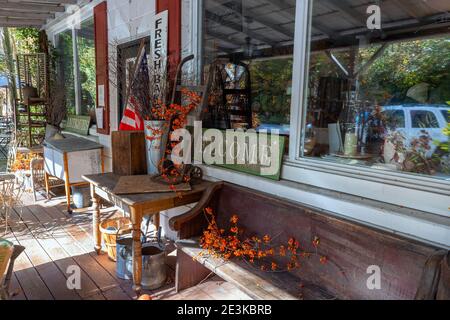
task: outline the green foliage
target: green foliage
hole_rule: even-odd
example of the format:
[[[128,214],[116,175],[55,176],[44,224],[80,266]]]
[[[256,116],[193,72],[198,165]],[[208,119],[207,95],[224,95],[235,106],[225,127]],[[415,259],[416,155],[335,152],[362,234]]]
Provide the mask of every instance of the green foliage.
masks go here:
[[[397,97],[397,99],[405,99],[407,91],[412,87],[420,83],[427,83],[431,85],[431,93],[430,97],[431,103],[443,103],[450,99],[450,42],[443,39],[431,39],[390,44],[382,56],[378,58],[363,77],[363,91],[368,92],[379,92],[384,96],[376,97],[380,100],[386,97]],[[370,49],[365,51],[366,57],[371,55]]]
[[[22,54],[31,53],[35,53],[39,52],[39,30],[35,28],[10,28],[10,32],[16,47],[17,53]]]
[[[291,86],[292,80],[293,58],[281,58],[274,60],[266,60],[251,62],[250,69],[252,80],[253,103],[258,112],[261,121],[265,123],[276,124],[285,124],[289,123],[291,100],[290,94],[288,94],[288,90]]]
[[[80,75],[82,94],[82,106],[87,109],[88,108],[93,108],[95,104],[96,88],[96,76],[95,53],[95,44],[93,40],[82,37],[78,37],[77,41],[78,45]]]
[[[75,88],[74,77],[73,54],[73,50],[72,33],[69,29],[69,31],[63,32],[58,35],[57,62],[59,66],[58,70],[60,79],[62,81],[65,83],[66,97],[68,113],[71,114],[75,114]]]

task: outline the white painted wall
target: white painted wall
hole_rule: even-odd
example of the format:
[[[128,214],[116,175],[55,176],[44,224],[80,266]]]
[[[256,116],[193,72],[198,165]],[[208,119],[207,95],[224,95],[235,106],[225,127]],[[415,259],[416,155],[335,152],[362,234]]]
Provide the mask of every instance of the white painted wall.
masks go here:
[[[117,56],[117,45],[125,43],[146,36],[150,36],[150,27],[151,19],[156,11],[156,0],[107,0],[108,4],[108,33],[110,45],[110,57],[115,57]],[[56,35],[63,31],[74,27],[81,22],[93,16],[93,8],[103,0],[95,0],[81,8],[72,5],[69,9],[70,14],[63,16],[60,15],[56,22],[50,23],[45,27],[48,35],[49,39],[54,40]],[[111,79],[110,88],[110,121],[111,131],[118,131],[119,121],[118,91],[112,83],[116,83],[115,79]],[[105,146],[105,171],[112,171],[111,136],[98,134],[98,142]],[[112,58],[111,61],[116,61],[116,59]]]

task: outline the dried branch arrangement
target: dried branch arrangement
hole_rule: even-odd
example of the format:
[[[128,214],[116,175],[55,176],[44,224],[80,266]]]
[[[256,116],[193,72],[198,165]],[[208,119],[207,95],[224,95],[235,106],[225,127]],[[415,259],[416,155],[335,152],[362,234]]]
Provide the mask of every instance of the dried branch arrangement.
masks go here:
[[[48,124],[54,126],[59,129],[62,122],[65,118],[67,114],[66,90],[64,82],[58,74],[57,71],[56,64],[57,54],[55,49],[52,46],[49,50],[50,61],[49,62],[50,66],[49,71],[49,81],[48,104],[46,110],[46,119]]]
[[[65,87],[62,82],[54,81],[50,84],[50,89],[48,103],[46,111],[46,115],[47,123],[60,129],[60,126],[67,114],[66,95]]]

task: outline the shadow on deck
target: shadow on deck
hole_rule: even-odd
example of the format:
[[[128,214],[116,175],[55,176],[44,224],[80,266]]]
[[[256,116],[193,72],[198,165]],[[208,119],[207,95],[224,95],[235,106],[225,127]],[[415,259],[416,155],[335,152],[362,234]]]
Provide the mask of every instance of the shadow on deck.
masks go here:
[[[26,247],[25,251],[16,261],[11,288],[15,300],[125,300],[136,299],[136,295],[132,289],[132,281],[119,279],[116,275],[115,263],[108,258],[107,254],[97,255],[93,249],[91,215],[89,210],[77,212],[72,215],[66,213],[63,198],[56,198],[52,201],[40,200],[35,204],[29,194],[24,194],[22,207],[11,210],[7,232],[3,238]],[[249,298],[244,294],[219,278],[213,278],[198,286],[176,295],[174,281],[176,258],[176,253],[174,245],[169,243],[166,261],[168,277],[165,286],[157,290],[142,292],[149,294],[155,299],[187,299],[202,300],[225,299],[236,300]],[[73,290],[68,288],[67,281],[74,272],[70,270],[75,266],[81,271],[81,290]],[[102,219],[114,217],[119,214],[111,208],[102,211]]]

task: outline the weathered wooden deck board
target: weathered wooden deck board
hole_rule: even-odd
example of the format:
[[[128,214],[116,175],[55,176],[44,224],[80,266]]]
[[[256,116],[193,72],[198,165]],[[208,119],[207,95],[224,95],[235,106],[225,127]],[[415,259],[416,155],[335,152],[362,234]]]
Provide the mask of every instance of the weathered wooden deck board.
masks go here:
[[[86,281],[88,290],[86,290],[86,284],[81,286],[87,292],[83,295],[87,297],[98,291],[104,292],[115,288],[120,285],[115,279],[108,274],[101,264],[98,263],[88,248],[92,247],[92,240],[90,235],[76,225],[76,222],[72,222],[71,218],[66,216],[63,212],[53,207],[43,207],[37,208],[33,206],[34,211],[43,219],[53,221],[53,227],[63,236],[56,239],[63,242],[62,246],[67,247],[71,252],[73,258],[76,263],[82,270],[82,281]],[[125,300],[125,295],[121,297]]]
[[[17,292],[18,290],[29,300],[53,300],[53,297],[46,285],[38,273],[33,266],[26,253],[22,253],[16,260],[15,265],[15,272],[14,274],[17,280],[17,285],[13,281],[12,285],[11,292]],[[9,221],[9,226],[7,235],[2,236],[6,239],[16,244],[20,244],[14,235],[10,226],[12,221]]]
[[[92,225],[90,212],[68,215],[63,204],[64,198],[57,198],[51,201],[40,201],[35,204],[29,193],[24,195],[22,200],[24,205],[22,210],[17,208],[12,213],[6,238],[16,244],[24,245],[27,249],[16,261],[10,292],[14,294],[13,300],[53,300],[57,299],[110,300],[123,300],[136,299],[135,293],[132,289],[132,281],[119,279],[116,274],[115,263],[110,260],[106,254],[98,255],[93,251]],[[197,290],[193,289],[187,294],[175,294],[174,281],[174,268],[176,257],[172,256],[167,259],[168,283],[158,290],[142,292],[152,295],[154,299],[201,299],[206,297],[210,299],[214,292],[209,295],[205,294],[204,285]],[[68,276],[67,271],[68,266],[79,266],[81,273],[81,290],[68,290],[66,282]],[[102,218],[112,217],[119,214],[110,208],[102,211]],[[240,297],[232,293],[228,298]]]
[[[63,210],[59,210],[55,207],[46,207],[45,211],[53,217],[58,224],[62,221],[66,221],[63,228],[67,235],[77,242],[84,254],[73,257],[91,276],[91,277],[97,285],[102,291],[108,291],[119,286],[128,293],[128,299],[134,298],[135,294],[131,289],[130,282],[126,281],[121,281],[111,273],[115,274],[115,267],[114,263],[108,260],[105,264],[98,260],[104,255],[100,256],[93,252],[93,241],[90,233],[86,232],[83,227],[83,223],[77,222],[79,219],[67,217]],[[112,269],[114,272],[107,272]],[[106,269],[104,265],[108,265]]]
[[[10,219],[10,226],[19,243],[26,248],[25,253],[28,257],[41,278],[45,283],[47,287],[50,291],[54,299],[59,300],[79,300],[80,296],[75,291],[68,289],[65,284],[67,280],[65,273],[59,269],[50,256],[49,251],[55,250],[55,241],[41,228],[37,222],[30,219],[31,215],[27,207],[24,207],[21,213],[22,219],[13,210]],[[56,245],[60,250],[64,259],[68,257],[59,246]]]
[[[87,298],[90,296],[100,293],[100,290],[84,269],[82,265],[77,261],[76,257],[81,256],[86,254],[78,244],[65,231],[61,225],[53,220],[42,206],[34,205],[28,207],[33,214],[48,231],[55,240],[70,258],[66,258],[55,262],[64,270],[67,270],[68,267],[76,265],[80,267],[81,275],[81,289],[76,291],[83,298]]]

